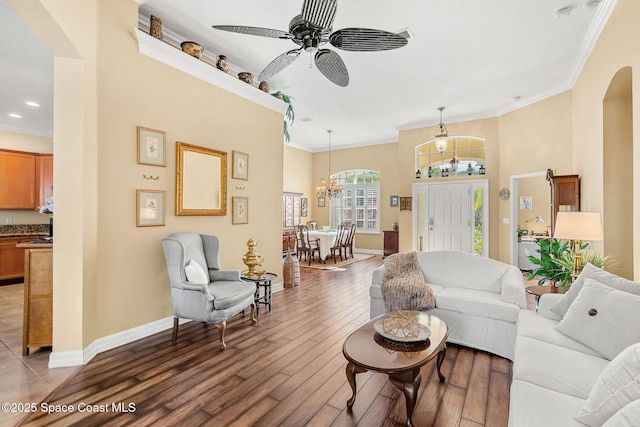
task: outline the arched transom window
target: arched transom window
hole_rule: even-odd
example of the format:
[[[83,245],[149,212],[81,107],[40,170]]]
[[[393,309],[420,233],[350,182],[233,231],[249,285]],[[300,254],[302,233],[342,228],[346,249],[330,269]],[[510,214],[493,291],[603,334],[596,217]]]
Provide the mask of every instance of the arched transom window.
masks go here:
[[[448,138],[446,146],[443,151],[439,151],[434,140],[426,142],[416,147],[416,168],[420,173],[422,178],[432,177],[451,176],[477,175],[484,174],[485,164],[485,140],[481,138],[456,136]]]

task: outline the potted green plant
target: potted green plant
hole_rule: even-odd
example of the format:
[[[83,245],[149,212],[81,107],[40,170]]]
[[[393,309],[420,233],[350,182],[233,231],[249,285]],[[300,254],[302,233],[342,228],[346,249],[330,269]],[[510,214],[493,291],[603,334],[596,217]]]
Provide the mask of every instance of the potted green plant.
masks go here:
[[[529,272],[529,280],[539,277],[538,284],[541,285],[548,281],[553,286],[566,286],[571,283],[575,258],[568,241],[560,242],[554,239],[540,239],[537,242],[539,249],[535,250],[540,254],[540,259],[530,254],[529,259],[537,267]]]
[[[290,139],[289,127],[293,125],[295,117],[294,110],[291,102],[293,98],[279,91],[272,94],[271,95],[287,103],[287,109],[285,110],[284,129],[284,134],[285,142],[288,143]]]
[[[530,271],[528,279],[531,280],[539,276],[538,284],[541,285],[548,281],[555,287],[569,286],[572,281],[575,264],[575,254],[569,245],[568,241],[561,242],[554,239],[539,239],[537,243],[539,247],[540,258],[530,255],[529,260],[538,267]],[[605,264],[609,259],[609,255],[604,256],[587,248],[589,243],[583,243],[579,249],[582,260],[582,264],[590,263],[599,268],[604,268]]]

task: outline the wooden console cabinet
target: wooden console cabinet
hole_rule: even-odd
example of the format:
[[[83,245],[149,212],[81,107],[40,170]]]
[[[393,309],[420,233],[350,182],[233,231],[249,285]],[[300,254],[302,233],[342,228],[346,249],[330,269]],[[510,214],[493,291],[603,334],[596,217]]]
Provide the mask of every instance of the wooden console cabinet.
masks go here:
[[[395,253],[398,253],[399,249],[399,231],[384,231],[384,255],[385,257]]]
[[[52,274],[53,270],[52,244],[42,244],[24,243],[17,246],[24,249],[24,305],[23,328],[23,341],[22,352],[23,356],[29,355],[29,347],[39,347],[52,346],[53,282]]]
[[[561,175],[555,176],[549,173],[549,178],[551,189],[551,201],[552,213],[551,230],[553,235],[555,228],[555,221],[558,212],[576,212],[580,211],[580,184],[579,175]]]

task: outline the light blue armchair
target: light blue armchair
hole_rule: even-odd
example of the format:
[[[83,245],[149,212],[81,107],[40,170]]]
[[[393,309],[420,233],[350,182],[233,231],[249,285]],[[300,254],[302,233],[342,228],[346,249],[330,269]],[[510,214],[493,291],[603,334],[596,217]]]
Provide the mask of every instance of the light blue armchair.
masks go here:
[[[255,295],[256,287],[253,282],[245,282],[240,279],[240,270],[220,270],[219,259],[220,241],[216,236],[187,232],[179,232],[162,239],[162,244],[169,278],[174,318],[172,340],[174,344],[177,339],[179,318],[191,319],[215,324],[218,329],[222,350],[226,348],[224,334],[227,320],[251,306],[251,323],[257,324],[255,313]]]

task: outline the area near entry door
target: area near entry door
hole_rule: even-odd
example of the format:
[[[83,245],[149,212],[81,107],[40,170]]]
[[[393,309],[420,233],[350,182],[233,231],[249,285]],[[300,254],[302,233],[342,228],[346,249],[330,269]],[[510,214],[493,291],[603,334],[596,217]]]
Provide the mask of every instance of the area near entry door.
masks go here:
[[[472,253],[471,243],[472,229],[471,225],[470,188],[468,183],[459,184],[451,183],[429,185],[428,197],[427,226],[428,250],[457,250]]]

